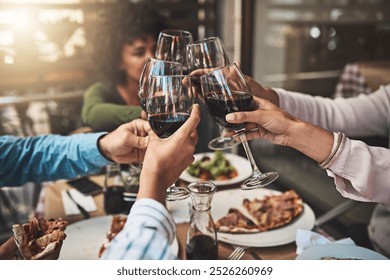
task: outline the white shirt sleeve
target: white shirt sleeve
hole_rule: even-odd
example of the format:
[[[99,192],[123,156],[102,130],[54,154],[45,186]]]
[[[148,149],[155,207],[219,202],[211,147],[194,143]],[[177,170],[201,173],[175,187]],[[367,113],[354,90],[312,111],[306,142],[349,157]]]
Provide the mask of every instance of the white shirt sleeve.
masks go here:
[[[281,89],[275,89],[279,96],[280,107],[295,116],[303,120],[320,126],[335,132],[340,131],[351,137],[358,136],[362,137],[369,136],[389,136],[390,120],[390,84],[369,95],[361,95],[357,97],[345,99],[341,98],[334,100],[327,98],[310,96],[298,93],[289,92]],[[390,206],[390,150],[385,148],[368,146],[362,141],[347,139],[344,149],[338,158],[327,171],[328,175],[334,178],[337,190],[344,196],[355,200],[379,202]]]
[[[111,244],[103,255],[101,259],[114,259],[118,260],[122,259],[151,260],[174,259],[177,257],[171,252],[171,244],[175,237],[175,224],[171,216],[165,207],[158,202],[152,199],[145,198],[136,201],[131,210],[126,223],[122,231],[112,240]]]

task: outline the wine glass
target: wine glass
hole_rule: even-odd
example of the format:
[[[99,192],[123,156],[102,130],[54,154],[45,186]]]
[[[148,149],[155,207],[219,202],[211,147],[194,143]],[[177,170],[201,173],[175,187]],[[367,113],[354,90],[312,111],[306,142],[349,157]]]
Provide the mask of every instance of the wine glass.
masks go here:
[[[150,79],[151,75],[171,75],[182,74],[182,65],[178,62],[160,60],[149,57],[145,63],[141,75],[140,75],[138,91],[138,96],[140,100],[140,105],[146,113],[146,101],[148,97],[149,92],[148,91]],[[139,170],[143,169],[142,168],[142,163],[131,163],[130,166]]]
[[[148,91],[150,79],[152,75],[182,75],[182,67],[181,63],[172,61],[166,61],[152,58],[148,58],[145,64],[139,80],[139,84],[138,95],[142,109],[146,112],[146,100],[148,97],[149,92]]]
[[[188,67],[190,72],[199,69],[210,69],[222,67],[230,64],[229,59],[226,53],[222,42],[219,37],[210,37],[200,40],[196,41],[191,44],[187,45],[188,63]],[[218,124],[220,132],[220,136],[212,140],[208,143],[208,147],[213,150],[223,150],[228,149],[240,144],[234,137],[225,137],[223,136],[226,131],[223,127]],[[196,75],[191,76],[192,82],[195,88],[200,92],[200,77]]]
[[[183,66],[183,72],[188,75],[187,62],[187,45],[193,42],[193,38],[191,33],[185,30],[165,29],[160,32],[157,42],[155,57],[158,59],[169,61],[175,61],[181,63]]]
[[[191,82],[189,76],[183,75],[176,75],[172,76],[151,76],[149,91],[149,96],[146,103],[149,125],[159,138],[168,138],[177,130],[182,126],[189,117],[194,103],[194,97],[192,93]],[[189,192],[187,188],[179,187],[174,184],[167,189],[167,193],[166,200],[169,201],[181,200],[189,197]]]
[[[276,172],[261,173],[255,161],[246,138],[245,129],[245,123],[235,124],[227,122],[225,118],[227,114],[234,112],[247,111],[255,110],[255,106],[250,88],[246,79],[235,63],[212,71],[206,74],[201,76],[201,85],[204,96],[204,100],[209,112],[218,124],[224,127],[235,131],[239,136],[247,156],[252,168],[252,175],[241,184],[241,189],[247,190],[265,186],[271,183],[277,179],[279,174]]]

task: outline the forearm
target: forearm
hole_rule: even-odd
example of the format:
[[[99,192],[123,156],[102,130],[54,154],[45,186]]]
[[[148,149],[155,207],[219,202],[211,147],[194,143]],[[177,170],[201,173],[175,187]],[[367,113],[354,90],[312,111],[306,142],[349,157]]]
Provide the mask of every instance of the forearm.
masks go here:
[[[307,156],[318,162],[323,162],[329,155],[332,149],[333,143],[333,133],[320,127],[304,122],[300,120],[295,120],[291,126],[288,136],[287,145],[301,152]]]
[[[171,244],[175,237],[175,224],[171,216],[164,206],[154,200],[148,199],[137,199],[137,201],[133,206],[127,220],[125,227],[112,242],[112,243],[106,252],[101,259],[150,259],[173,259],[175,258],[170,249]]]
[[[275,89],[278,94],[281,108],[298,118],[335,132],[344,132],[347,136],[352,137],[381,136],[387,137],[388,133],[387,129],[388,125],[390,102],[390,86],[382,87],[377,91],[369,95],[359,95],[358,97],[345,99],[341,98],[333,99],[287,91],[283,89]]]
[[[390,176],[390,150],[385,148],[368,146],[363,142],[355,140],[351,140],[347,138],[343,147],[331,165],[327,169],[328,175],[334,178],[337,190],[344,196],[355,200],[377,202],[390,205],[390,192],[388,180]],[[332,149],[333,143],[333,133],[321,128],[298,120],[292,127],[293,134],[291,136],[287,145],[303,153],[317,162],[323,162],[329,155]]]
[[[155,170],[159,170],[156,168],[158,167],[148,166],[148,170],[144,169],[142,170],[140,178],[140,187],[139,191],[137,195],[137,200],[139,199],[148,198],[153,199],[164,205],[165,205],[166,192],[166,188],[163,188],[159,187],[161,183],[162,184],[161,180],[163,176],[155,174]]]
[[[73,178],[79,175],[85,175],[99,172],[101,168],[109,163],[100,153],[97,147],[97,140],[103,133],[95,133],[93,134],[81,134],[69,136],[51,135],[41,136],[37,137],[21,138],[6,136],[1,137],[0,142],[0,185],[18,186],[28,182],[39,182],[60,179],[66,179]]]

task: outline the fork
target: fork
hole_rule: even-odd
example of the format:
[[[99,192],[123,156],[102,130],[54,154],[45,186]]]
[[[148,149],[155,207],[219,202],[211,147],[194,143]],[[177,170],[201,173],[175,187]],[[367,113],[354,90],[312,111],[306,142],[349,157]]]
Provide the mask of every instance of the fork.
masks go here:
[[[242,258],[242,257],[245,253],[245,249],[242,247],[237,246],[233,252],[229,255],[228,260],[238,260]]]

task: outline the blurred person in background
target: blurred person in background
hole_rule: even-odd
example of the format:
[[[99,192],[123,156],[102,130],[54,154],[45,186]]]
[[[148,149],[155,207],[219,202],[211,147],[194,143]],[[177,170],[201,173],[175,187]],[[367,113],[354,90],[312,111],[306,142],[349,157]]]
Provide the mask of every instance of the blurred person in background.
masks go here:
[[[139,118],[146,119],[146,113],[142,110],[138,96],[138,86],[143,67],[148,57],[154,57],[157,37],[164,24],[162,20],[153,9],[152,1],[144,1],[136,3],[129,3],[129,0],[123,0],[115,13],[106,16],[102,25],[96,32],[93,45],[94,49],[94,60],[102,76],[102,81],[91,85],[85,93],[82,111],[82,120],[84,125],[89,127],[94,131],[112,131],[123,123]]]
[[[227,115],[226,120],[233,123],[249,122],[248,128],[258,127],[259,131],[247,133],[248,139],[263,138],[268,140],[275,144],[292,147],[318,162],[321,168],[326,169],[327,175],[333,178],[337,189],[343,196],[354,200],[378,203],[372,215],[368,229],[368,235],[374,249],[390,258],[390,186],[389,182],[390,174],[390,148],[369,146],[364,142],[347,138],[376,136],[389,137],[390,133],[390,85],[382,86],[376,91],[368,95],[364,94],[350,98],[339,98],[333,99],[287,91],[283,89],[277,89],[265,88],[249,77],[248,78],[250,85],[259,109],[251,112],[243,112]]]

